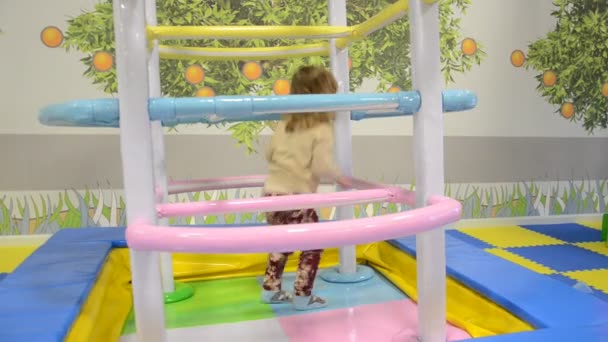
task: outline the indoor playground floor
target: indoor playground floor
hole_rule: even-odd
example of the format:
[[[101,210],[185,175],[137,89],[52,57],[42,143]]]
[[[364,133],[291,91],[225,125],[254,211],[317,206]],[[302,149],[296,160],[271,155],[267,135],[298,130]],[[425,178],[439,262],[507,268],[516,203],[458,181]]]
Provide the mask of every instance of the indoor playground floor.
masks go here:
[[[409,341],[403,333],[416,330],[416,306],[406,295],[377,272],[373,280],[356,284],[331,284],[317,278],[316,289],[318,294],[327,298],[331,304],[328,308],[312,312],[295,312],[289,306],[260,304],[259,299],[261,278],[244,278],[206,281],[195,283],[196,295],[192,300],[167,306],[167,324],[170,340],[181,341],[195,341],[202,336],[215,341],[390,341],[399,336],[398,341]],[[458,273],[458,265],[450,260],[450,251],[464,247],[467,251],[460,254],[464,259],[471,257],[478,261],[482,255],[492,255],[488,260],[499,268],[503,265],[499,261],[507,261],[513,269],[530,271],[592,295],[601,301],[608,302],[608,247],[601,240],[600,224],[592,222],[544,225],[530,225],[470,228],[447,231],[448,273]],[[401,249],[415,254],[414,238],[408,238],[392,242]],[[449,325],[450,340],[455,341],[471,338],[466,332]],[[131,316],[126,324],[121,342],[133,341],[133,321]],[[515,272],[510,274],[516,284],[518,277],[529,277],[531,272]],[[285,286],[289,289],[293,283],[293,274],[287,274]],[[540,316],[546,315],[548,309],[537,308]],[[534,282],[530,282],[531,291],[543,291],[535,286]],[[476,286],[484,286],[483,279]],[[499,296],[501,290],[496,287]],[[541,325],[547,322],[537,322]]]
[[[166,306],[166,319],[169,339],[173,341],[199,341],[202,335],[208,341],[320,341],[391,341],[393,337],[407,334],[407,330],[416,331],[416,305],[397,288],[377,272],[371,280],[353,284],[335,284],[329,283],[318,277],[315,286],[315,293],[327,299],[330,305],[326,308],[309,312],[294,311],[289,305],[267,305],[260,302],[261,277],[250,277],[204,281],[192,283],[196,293],[192,299],[172,304]],[[131,315],[125,326],[121,342],[134,341],[133,330],[133,319]],[[449,326],[451,341],[470,338],[468,334],[459,329]],[[295,274],[287,273],[285,277],[284,288],[292,288]]]
[[[528,324],[535,331],[483,338],[492,342],[566,341],[604,342],[608,333],[608,247],[602,241],[599,221],[561,224],[504,226],[450,230],[446,231],[446,251],[447,273],[453,281],[471,289]],[[221,279],[192,282],[196,292],[191,299],[165,306],[169,341],[199,341],[203,335],[207,341],[411,341],[407,337],[417,326],[416,306],[400,289],[377,272],[371,280],[353,284],[331,284],[317,278],[315,292],[329,300],[329,308],[307,312],[296,312],[286,305],[267,305],[260,302],[260,277]],[[54,235],[21,263],[14,260],[0,270],[9,274],[0,276],[0,340],[32,340],[25,337],[66,336],[98,276],[111,250],[126,247],[123,228],[81,228],[63,230]],[[411,258],[416,256],[415,236],[391,241],[385,247],[394,249],[385,267],[405,267],[401,252]],[[133,317],[129,315],[123,327],[121,342],[135,341]],[[448,324],[449,340],[466,340],[470,335]],[[284,288],[292,288],[293,272],[285,275]],[[29,324],[24,331],[21,322],[28,320]]]

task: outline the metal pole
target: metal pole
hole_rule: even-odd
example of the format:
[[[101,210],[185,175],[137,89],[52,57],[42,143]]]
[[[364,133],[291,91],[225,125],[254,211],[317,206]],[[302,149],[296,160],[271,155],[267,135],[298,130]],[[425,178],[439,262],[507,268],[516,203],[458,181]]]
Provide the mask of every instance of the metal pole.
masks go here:
[[[164,134],[161,121],[151,121],[151,129],[153,160],[153,166],[156,192],[160,195],[157,198],[159,203],[168,203],[168,197],[166,172],[164,138]],[[152,48],[148,53],[149,97],[154,98],[161,97],[161,86],[159,64],[160,60],[158,46],[158,41],[154,40]],[[172,263],[172,253],[160,252],[162,284],[164,293],[171,293],[175,291]],[[146,24],[150,26],[157,26],[156,4],[156,0],[145,0],[145,10]],[[159,225],[168,226],[168,219],[162,217],[159,221]]]
[[[417,206],[425,206],[430,195],[442,195],[444,190],[444,176],[442,92],[444,79],[441,74],[440,56],[439,5],[437,1],[409,0],[409,14],[411,39],[413,87],[421,93],[421,107],[419,112],[414,115],[414,148]],[[446,277],[445,236],[444,227],[418,234],[416,238],[417,254],[417,277],[418,299],[419,333],[420,342],[444,342],[446,338]]]
[[[337,161],[343,172],[348,176],[352,176],[352,135],[351,128],[350,111],[336,112],[335,132],[336,138],[336,155]],[[348,93],[350,89],[349,81],[348,58],[348,49],[339,49],[336,45],[336,39],[330,39],[330,65],[333,73],[339,85],[338,93]],[[344,246],[339,249],[339,258],[340,262],[339,271],[342,274],[352,274],[357,272],[356,255],[356,246]],[[346,26],[347,23],[346,0],[329,0],[329,25],[336,26]],[[336,208],[336,219],[341,220],[346,220],[354,218],[354,208],[350,206]]]
[[[125,198],[128,223],[141,222],[156,224],[154,181],[152,153],[152,142],[148,109],[148,70],[145,62],[147,55],[147,42],[145,28],[145,11],[144,0],[114,0],[113,5],[115,32],[116,66],[117,71],[120,119],[120,139]],[[132,286],[137,334],[137,340],[143,342],[166,341],[164,306],[158,253],[141,251],[130,249],[131,260]]]

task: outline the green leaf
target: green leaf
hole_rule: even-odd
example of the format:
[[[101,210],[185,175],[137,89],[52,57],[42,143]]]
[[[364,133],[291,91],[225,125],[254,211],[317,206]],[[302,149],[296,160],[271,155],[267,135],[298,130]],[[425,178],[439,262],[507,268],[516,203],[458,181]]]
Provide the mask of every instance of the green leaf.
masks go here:
[[[591,135],[598,128],[607,128],[608,122],[608,98],[602,94],[602,86],[608,82],[608,47],[606,36],[608,29],[608,2],[601,0],[560,0],[554,2],[555,10],[551,13],[557,20],[555,28],[543,38],[535,41],[528,46],[528,53],[525,65],[526,69],[534,69],[537,73],[536,78],[538,83],[537,90],[549,103],[557,106],[556,114],[561,115],[560,106],[566,102],[573,102],[575,107],[574,115],[570,120],[575,123],[581,123],[583,128]],[[543,73],[547,70],[551,70],[557,74],[558,82],[552,87],[545,87],[543,81]]]

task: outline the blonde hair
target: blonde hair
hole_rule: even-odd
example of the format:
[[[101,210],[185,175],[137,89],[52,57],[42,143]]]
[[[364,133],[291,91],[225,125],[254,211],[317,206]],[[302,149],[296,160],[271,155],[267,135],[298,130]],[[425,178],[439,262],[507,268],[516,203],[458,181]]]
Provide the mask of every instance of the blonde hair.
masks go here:
[[[300,94],[335,94],[338,89],[337,82],[332,73],[320,66],[304,66],[299,68],[297,72],[293,75],[291,82],[291,89],[290,93],[293,95]],[[312,128],[321,123],[332,122],[335,117],[335,113],[331,112],[321,112],[319,113],[307,113],[283,114],[282,119],[286,124],[286,131],[290,132]]]

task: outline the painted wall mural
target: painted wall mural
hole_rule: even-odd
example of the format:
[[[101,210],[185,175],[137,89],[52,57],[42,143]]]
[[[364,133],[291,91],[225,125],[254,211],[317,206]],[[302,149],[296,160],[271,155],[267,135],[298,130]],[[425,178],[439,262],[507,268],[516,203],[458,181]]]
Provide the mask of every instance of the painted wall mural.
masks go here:
[[[162,94],[178,97],[253,94],[261,95],[289,94],[289,78],[301,64],[319,64],[328,65],[328,57],[307,57],[281,60],[242,61],[220,60],[207,61],[163,59],[160,65]],[[327,25],[327,0],[312,0],[305,3],[295,0],[273,0],[251,1],[229,0],[196,0],[190,1],[165,0],[157,2],[158,22],[159,26],[205,25]],[[85,66],[84,76],[102,87],[105,92],[113,94],[117,92],[116,75],[112,67],[113,43],[112,1],[103,0],[92,9],[70,19],[65,33],[50,25],[41,32],[42,43],[51,48],[62,47],[68,51],[74,49],[86,55],[81,61]],[[411,89],[411,77],[409,67],[409,27],[406,17],[374,33],[367,38],[356,42],[349,49],[349,61],[351,90],[355,91],[366,77],[379,80],[377,91]],[[486,55],[481,43],[470,37],[462,39],[460,32],[460,13],[465,14],[472,0],[443,0],[441,7],[441,37],[443,74],[447,82],[452,82],[454,74],[466,72],[483,61]],[[235,48],[296,45],[311,42],[306,40],[257,40],[188,40],[164,41],[163,44],[182,46],[229,47]],[[267,122],[246,122],[233,124],[227,127],[235,140],[246,148],[247,152],[254,152],[258,134],[271,124]],[[347,2],[349,26],[361,23],[387,6],[393,1],[381,0],[374,1],[354,0]]]
[[[598,128],[604,129],[608,126],[608,3],[604,0],[554,0],[554,10],[551,14],[556,20],[555,29],[542,38],[531,43],[526,54],[521,50],[514,50],[511,55],[511,62],[514,67],[523,67],[537,72],[536,79],[538,83],[537,92],[550,103],[557,106],[557,113],[572,122],[583,126],[585,130],[591,134]]]
[[[538,83],[537,94],[556,107],[556,113],[576,125],[582,125],[591,133],[607,126],[608,116],[608,6],[604,0],[554,0],[555,28],[543,37],[513,51],[510,56],[511,65],[520,70],[533,70]],[[482,218],[602,213],[607,211],[608,179],[584,180],[531,182],[532,176],[519,182],[478,184],[446,184],[445,194],[460,201],[464,207],[463,218]],[[62,184],[67,190],[52,192],[0,192],[0,235],[52,233],[63,228],[88,226],[93,227],[126,225],[122,191],[107,190],[110,186],[71,190],[69,184]],[[310,57],[290,60],[201,61],[191,60],[162,60],[160,66],[163,95],[180,97],[246,94],[268,95],[289,93],[289,76],[303,63],[328,64],[326,57]],[[322,25],[327,22],[326,0],[307,0],[305,4],[295,0],[258,0],[254,1],[226,0],[158,0],[158,25],[278,25],[283,24]],[[117,89],[114,56],[111,0],[100,0],[93,8],[84,10],[64,23],[41,22],[39,34],[31,38],[44,49],[65,50],[67,56],[74,52],[82,55],[83,76],[107,94],[115,94]],[[355,42],[349,49],[349,65],[352,91],[358,90],[365,79],[378,80],[376,91],[392,92],[411,88],[410,68],[394,66],[409,66],[409,28],[406,18],[371,35],[368,39]],[[454,83],[454,78],[473,70],[488,58],[501,59],[511,69],[504,53],[489,55],[474,31],[463,33],[461,21],[472,4],[472,0],[441,0],[441,36],[443,76],[447,84]],[[213,40],[177,41],[167,43],[184,46],[233,47],[282,46],[310,42],[303,40]],[[255,146],[258,135],[269,123],[245,122],[224,127],[247,153],[256,153]],[[349,25],[360,23],[393,1],[385,0],[348,0]],[[171,224],[238,223],[260,222],[263,217],[257,213],[172,219]],[[251,197],[260,195],[255,191],[236,190],[186,194],[171,197],[170,202]],[[372,204],[356,207],[355,213],[358,218],[409,209],[397,205]],[[333,217],[333,208],[321,208],[321,215],[325,220]]]
[[[608,199],[608,179],[600,180],[537,183],[525,182],[498,185],[446,184],[445,194],[460,201],[463,206],[463,219],[582,214],[593,214],[606,212]],[[122,226],[126,225],[125,205],[120,191],[98,189],[76,190],[26,196],[4,196],[0,198],[0,235],[45,234],[53,233],[63,228],[86,227],[107,227]],[[218,216],[207,216],[176,218],[170,219],[170,224],[185,225],[248,223],[262,223],[265,217],[260,213],[243,213]],[[238,189],[230,191],[199,192],[170,196],[169,201],[173,203],[191,201],[248,198],[259,196],[259,191],[243,190]],[[411,209],[404,205],[375,203],[355,206],[355,217],[360,218],[386,214]],[[335,208],[319,208],[321,219],[328,220],[334,217]],[[403,185],[414,190],[414,185]]]

